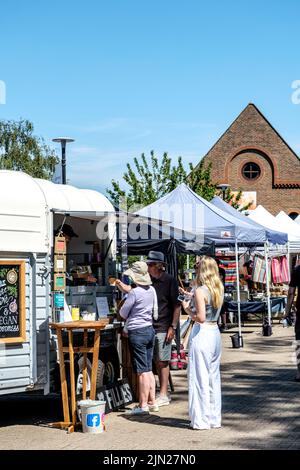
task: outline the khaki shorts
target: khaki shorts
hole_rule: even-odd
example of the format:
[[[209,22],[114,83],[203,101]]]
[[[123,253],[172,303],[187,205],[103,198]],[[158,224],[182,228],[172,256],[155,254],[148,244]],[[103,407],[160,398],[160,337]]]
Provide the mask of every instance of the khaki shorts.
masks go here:
[[[167,333],[160,333],[160,332],[155,334],[155,338],[154,349],[153,357],[154,361],[169,362],[171,358],[171,356],[172,342],[168,343],[165,342],[166,337]]]

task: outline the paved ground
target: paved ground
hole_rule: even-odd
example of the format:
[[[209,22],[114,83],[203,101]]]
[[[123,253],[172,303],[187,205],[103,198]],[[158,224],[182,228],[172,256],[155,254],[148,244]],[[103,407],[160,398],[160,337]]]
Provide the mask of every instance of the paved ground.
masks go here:
[[[107,432],[96,435],[77,433],[69,435],[64,431],[51,429],[38,423],[61,419],[60,401],[54,397],[0,399],[0,449],[103,449],[107,450],[120,449],[166,449],[170,450],[199,449],[300,449],[300,384],[293,381],[295,368],[292,352],[293,330],[275,324],[272,337],[262,337],[261,328],[257,325],[244,327],[244,350],[232,349],[230,336],[235,329],[222,334],[223,342],[222,374],[223,424],[221,429],[205,431],[194,431],[188,428],[186,371],[182,371],[173,373],[175,389],[171,404],[162,408],[160,412],[145,418],[125,418],[123,413],[112,413],[107,416]]]

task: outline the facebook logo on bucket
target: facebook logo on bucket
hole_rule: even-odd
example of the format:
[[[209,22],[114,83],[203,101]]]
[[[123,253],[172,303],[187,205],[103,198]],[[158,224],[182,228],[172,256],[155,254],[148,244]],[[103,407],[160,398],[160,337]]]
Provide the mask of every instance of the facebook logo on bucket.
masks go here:
[[[100,414],[98,413],[96,414],[87,414],[87,426],[92,427],[99,427],[100,425]]]

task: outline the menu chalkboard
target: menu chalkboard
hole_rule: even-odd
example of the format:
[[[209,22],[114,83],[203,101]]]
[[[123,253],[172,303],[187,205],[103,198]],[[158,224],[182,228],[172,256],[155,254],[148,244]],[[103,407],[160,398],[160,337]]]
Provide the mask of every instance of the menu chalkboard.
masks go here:
[[[0,261],[0,343],[15,343],[27,341],[26,340],[25,307],[25,261]]]

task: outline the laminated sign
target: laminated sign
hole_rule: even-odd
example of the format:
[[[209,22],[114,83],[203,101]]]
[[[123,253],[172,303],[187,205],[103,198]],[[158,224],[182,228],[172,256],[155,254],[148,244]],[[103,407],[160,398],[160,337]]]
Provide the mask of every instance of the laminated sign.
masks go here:
[[[25,301],[25,261],[17,261],[0,261],[0,343],[18,343],[26,341],[26,336]]]

